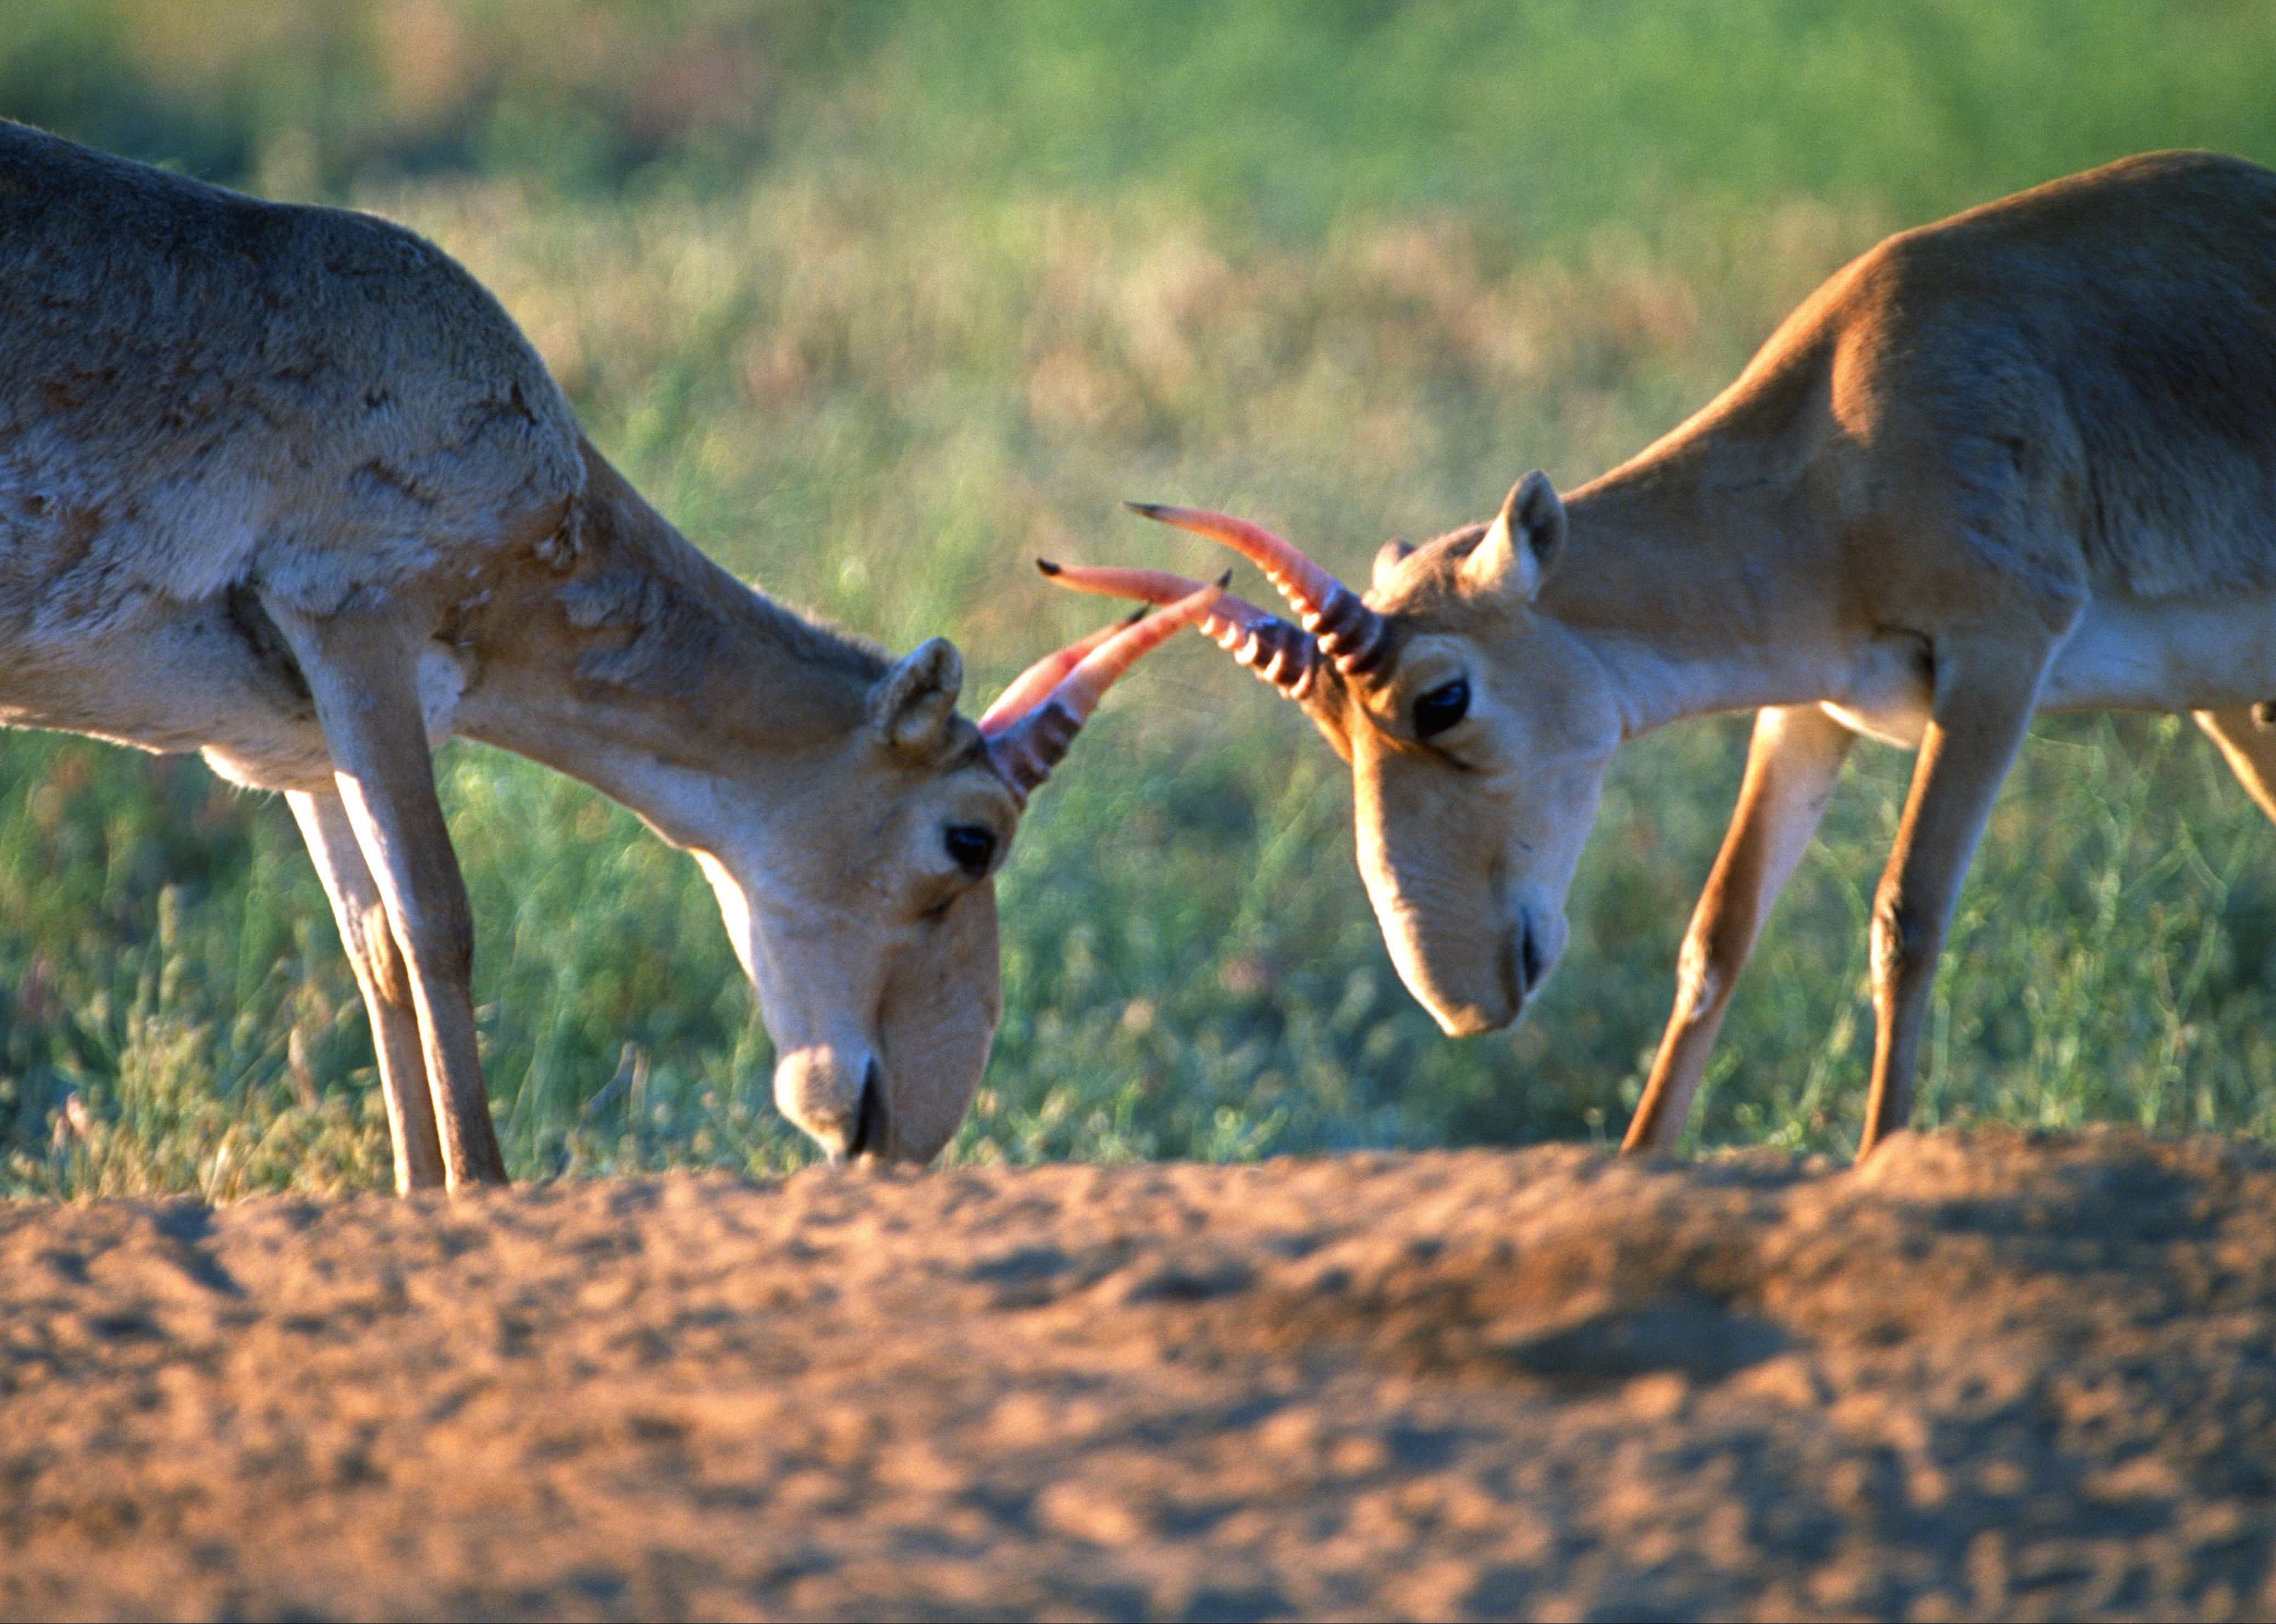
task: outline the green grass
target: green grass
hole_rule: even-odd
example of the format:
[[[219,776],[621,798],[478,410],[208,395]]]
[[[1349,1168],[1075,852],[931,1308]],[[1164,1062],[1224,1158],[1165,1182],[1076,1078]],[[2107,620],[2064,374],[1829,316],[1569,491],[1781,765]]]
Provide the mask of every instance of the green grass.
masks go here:
[[[498,292],[557,369],[597,439],[698,542],[772,591],[903,649],[937,631],[964,649],[978,695],[1102,611],[1047,591],[1024,563],[1034,552],[1203,565],[1209,550],[1120,515],[1123,496],[1202,501],[1268,516],[1353,573],[1385,534],[1425,535],[1481,512],[1529,466],[1574,482],[1631,452],[1722,385],[1787,307],[1882,231],[2131,149],[2202,142],[2276,161],[2276,14],[2257,4],[1545,4],[1514,12],[1420,5],[998,5],[988,22],[920,4],[268,6],[254,23],[186,32],[156,0],[26,0],[0,39],[0,110],[274,194],[351,200],[428,231]],[[1029,814],[1004,887],[1006,1020],[959,1158],[1247,1157],[1292,1150],[1617,1135],[1665,1016],[1675,943],[1736,791],[1744,722],[1687,725],[1623,753],[1573,898],[1574,944],[1540,1006],[1511,1038],[1444,1040],[1392,973],[1354,870],[1341,768],[1294,713],[1193,639],[1133,677]],[[320,892],[280,803],[230,792],[200,767],[42,735],[0,734],[0,1189],[54,1194],[371,1186],[387,1161],[364,1022]],[[2087,718],[2043,726],[1999,807],[1939,982],[1922,1116],[2056,1125],[2099,1119],[2276,1135],[2276,836],[2185,723]],[[768,1104],[770,1053],[699,877],[618,808],[526,763],[453,746],[440,770],[479,917],[477,999],[501,1134],[520,1176],[692,1165],[779,1170],[808,1154]],[[1854,1142],[1870,1038],[1863,925],[1909,763],[1863,749],[1734,1005],[1694,1140],[1840,1150]]]

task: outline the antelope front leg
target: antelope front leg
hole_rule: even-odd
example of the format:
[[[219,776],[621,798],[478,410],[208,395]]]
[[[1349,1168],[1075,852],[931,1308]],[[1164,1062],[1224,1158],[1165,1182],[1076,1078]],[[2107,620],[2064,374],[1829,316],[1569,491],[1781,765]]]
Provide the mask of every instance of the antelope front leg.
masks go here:
[[[1937,963],[1962,882],[1998,791],[2025,736],[2057,641],[2040,634],[2027,646],[1989,636],[1954,644],[1940,640],[1934,645],[1934,701],[1892,856],[1877,891],[1870,928],[1871,979],[1877,1021],[1876,1051],[1859,1160],[1910,1121],[1919,1051]]]
[[[1677,998],[1648,1082],[1622,1143],[1624,1153],[1672,1150],[1681,1134],[1735,984],[1770,911],[1811,839],[1854,740],[1854,733],[1814,706],[1764,708],[1758,714],[1734,817],[1689,925],[1680,955]]]
[[[2255,719],[2254,708],[2244,707],[2233,710],[2194,712],[2196,721],[2222,752],[2223,757],[2256,802],[2272,819],[2276,819],[2276,729]]]
[[[471,1000],[472,925],[470,906],[436,795],[416,679],[417,642],[392,620],[376,613],[348,611],[315,619],[273,602],[265,606],[291,642],[307,679],[334,764],[339,799],[406,960],[448,1187],[506,1180],[480,1066]]]
[[[391,1132],[397,1192],[444,1185],[445,1170],[422,1050],[420,1026],[404,954],[396,940],[382,894],[359,846],[342,799],[334,792],[289,792],[286,796],[331,904],[344,948],[355,972],[369,1020]]]

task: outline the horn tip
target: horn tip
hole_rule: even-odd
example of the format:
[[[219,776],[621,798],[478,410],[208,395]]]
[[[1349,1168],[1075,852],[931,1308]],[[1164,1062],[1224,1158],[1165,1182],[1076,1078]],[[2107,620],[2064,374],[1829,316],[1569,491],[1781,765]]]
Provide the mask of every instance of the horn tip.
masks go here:
[[[1168,511],[1164,505],[1148,502],[1126,501],[1123,505],[1129,511],[1140,516],[1158,520]]]
[[[1233,573],[1232,567],[1227,567],[1218,579],[1215,584],[1220,590],[1228,589],[1232,582]]]
[[[1062,566],[1054,561],[1039,557],[1034,561],[1040,573],[1047,577],[1056,577],[1062,573]]]

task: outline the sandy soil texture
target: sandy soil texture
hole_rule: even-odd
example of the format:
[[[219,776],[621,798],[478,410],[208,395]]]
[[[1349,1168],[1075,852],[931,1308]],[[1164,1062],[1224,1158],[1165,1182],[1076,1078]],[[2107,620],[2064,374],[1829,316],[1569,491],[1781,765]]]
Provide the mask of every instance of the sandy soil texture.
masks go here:
[[[0,1612],[8,1615],[638,1616],[1866,1615],[2061,1617],[2276,1613],[2276,1155],[2262,1146],[2104,1135],[1901,1138],[1863,1172],[1828,1173],[1770,1157],[1689,1166],[1622,1165],[1588,1149],[881,1177],[809,1173],[777,1188],[694,1178],[551,1187],[468,1201],[0,1206]]]

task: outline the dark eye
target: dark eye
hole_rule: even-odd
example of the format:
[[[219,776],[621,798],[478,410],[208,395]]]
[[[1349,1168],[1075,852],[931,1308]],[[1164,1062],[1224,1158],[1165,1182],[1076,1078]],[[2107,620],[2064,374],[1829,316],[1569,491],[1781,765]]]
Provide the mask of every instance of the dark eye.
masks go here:
[[[978,878],[987,871],[997,850],[997,834],[986,826],[969,824],[954,824],[947,827],[945,833],[945,848],[950,857],[967,876]]]
[[[1465,718],[1471,696],[1467,679],[1457,679],[1422,694],[1414,705],[1414,728],[1418,738],[1427,740],[1449,729]]]

